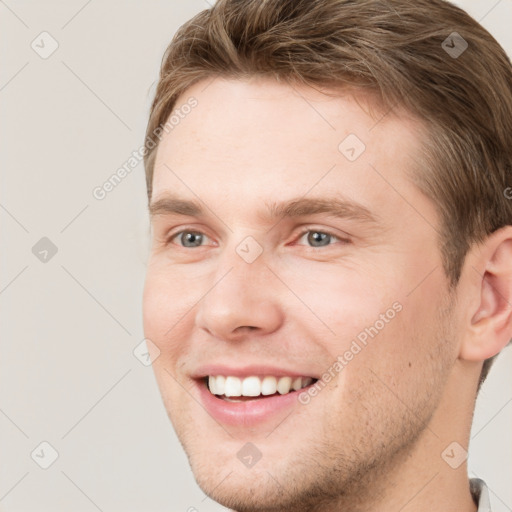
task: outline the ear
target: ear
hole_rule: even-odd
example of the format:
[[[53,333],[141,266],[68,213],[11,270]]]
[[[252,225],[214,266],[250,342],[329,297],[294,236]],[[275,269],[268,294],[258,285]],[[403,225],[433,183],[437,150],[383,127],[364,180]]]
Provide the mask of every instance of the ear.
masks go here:
[[[512,337],[512,226],[506,226],[491,234],[479,247],[478,256],[466,262],[472,267],[466,271],[478,273],[475,281],[477,288],[478,299],[470,314],[470,324],[460,348],[459,358],[471,361],[482,361],[496,355],[508,344]]]

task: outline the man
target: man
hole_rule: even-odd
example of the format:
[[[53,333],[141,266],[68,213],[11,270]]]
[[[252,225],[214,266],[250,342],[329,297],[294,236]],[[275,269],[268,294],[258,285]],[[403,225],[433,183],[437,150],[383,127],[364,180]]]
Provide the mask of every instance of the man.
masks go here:
[[[494,358],[512,338],[512,71],[509,59],[491,35],[461,10],[442,0],[315,0],[220,0],[180,28],[165,54],[147,131],[145,160],[153,239],[144,295],[144,327],[163,401],[198,482],[208,496],[235,511],[488,511],[488,493],[482,480],[468,480],[466,457],[475,398]]]

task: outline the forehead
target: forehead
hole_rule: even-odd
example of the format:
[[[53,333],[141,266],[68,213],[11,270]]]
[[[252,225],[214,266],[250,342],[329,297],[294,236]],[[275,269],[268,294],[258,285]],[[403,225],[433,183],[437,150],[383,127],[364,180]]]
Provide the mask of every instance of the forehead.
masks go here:
[[[399,196],[406,196],[415,201],[420,193],[406,177],[417,157],[422,133],[422,123],[395,111],[383,112],[361,94],[323,92],[309,87],[279,83],[268,79],[228,80],[218,78],[197,83],[179,98],[175,107],[179,120],[163,138],[157,151],[153,182],[153,199],[157,198],[167,191],[190,199],[199,197],[247,209],[252,203],[259,212],[262,202],[307,194],[314,196],[338,191],[366,206],[385,205],[397,213],[405,206],[397,203]],[[194,109],[179,109],[192,99],[197,103]]]

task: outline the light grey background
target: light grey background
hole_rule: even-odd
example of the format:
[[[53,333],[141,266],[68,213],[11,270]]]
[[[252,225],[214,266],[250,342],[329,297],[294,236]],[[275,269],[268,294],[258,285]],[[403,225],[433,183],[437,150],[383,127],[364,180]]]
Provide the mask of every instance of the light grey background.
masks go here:
[[[195,483],[184,454],[166,416],[150,367],[145,367],[131,352],[142,341],[141,299],[148,245],[148,226],[143,165],[139,164],[103,201],[93,198],[92,190],[103,183],[140,147],[162,55],[177,27],[208,5],[204,0],[131,1],[99,0],[46,1],[0,0],[1,65],[0,70],[0,120],[1,160],[0,209],[2,260],[0,271],[0,301],[2,326],[0,367],[0,511],[185,511],[193,506],[200,512],[225,510],[205,496]],[[469,461],[470,475],[482,477],[490,485],[493,512],[512,511],[512,372],[512,352],[509,346],[499,358],[479,398],[475,415]],[[512,55],[512,0],[457,1],[487,28]],[[31,250],[42,237],[48,237],[59,250],[54,256],[39,253],[49,261],[41,262]],[[43,464],[51,452],[39,444],[45,440],[58,451],[58,459],[47,469],[41,469],[31,457]],[[40,52],[51,49],[52,40],[38,35],[45,30],[58,42],[58,49],[45,60],[31,48],[32,40]]]

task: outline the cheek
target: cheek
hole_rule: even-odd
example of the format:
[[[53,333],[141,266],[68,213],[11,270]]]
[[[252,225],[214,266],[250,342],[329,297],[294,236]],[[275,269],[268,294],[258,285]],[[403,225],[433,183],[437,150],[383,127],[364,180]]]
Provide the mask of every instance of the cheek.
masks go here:
[[[191,308],[198,299],[192,287],[184,286],[183,280],[174,272],[165,271],[149,266],[146,278],[143,295],[143,317],[144,335],[154,343],[163,355],[175,358],[183,348],[183,344],[176,341],[183,338],[184,333],[192,320]]]
[[[386,281],[368,271],[368,266],[364,271],[356,266],[346,262],[342,265],[306,261],[278,269],[279,274],[294,294],[289,293],[289,304],[294,304],[292,313],[306,329],[311,330],[312,339],[317,339],[334,358],[346,351],[352,339],[379,320],[379,315],[391,309],[390,315],[396,316],[392,306],[396,299],[394,292]]]
[[[364,271],[355,265],[338,266],[308,262],[307,268],[298,265],[281,268],[280,275],[300,301],[291,296],[290,304],[296,304],[288,313],[295,317],[312,340],[316,340],[328,354],[333,364],[341,355],[344,369],[356,373],[364,366],[393,378],[393,374],[409,378],[415,372],[427,371],[433,358],[438,357],[442,342],[442,328],[438,321],[442,289],[445,283],[440,267],[417,287],[423,275],[415,266],[408,266],[397,264],[387,269],[365,266]],[[426,263],[424,268],[430,269]]]
[[[368,343],[353,368],[355,372],[369,372],[368,377],[384,389],[382,382],[398,396],[409,396],[411,403],[418,399],[415,393],[424,393],[424,382],[430,382],[431,390],[440,384],[453,357],[453,341],[450,337],[450,329],[443,309],[446,297],[443,293],[444,282],[442,272],[435,272],[416,289],[408,284],[396,288],[390,299],[401,309],[373,336],[368,338]],[[384,324],[377,325],[374,319],[372,325],[378,327]]]

